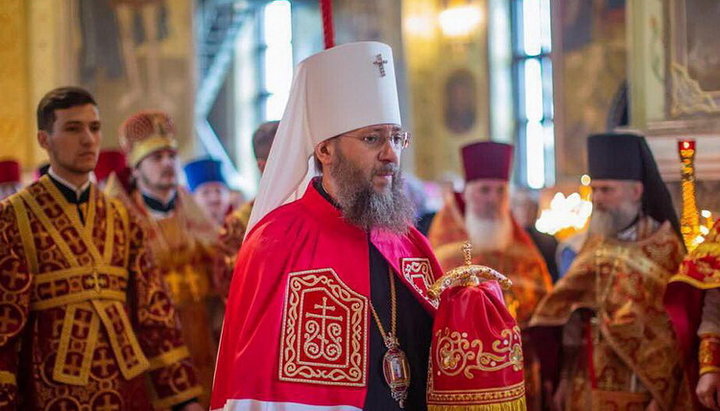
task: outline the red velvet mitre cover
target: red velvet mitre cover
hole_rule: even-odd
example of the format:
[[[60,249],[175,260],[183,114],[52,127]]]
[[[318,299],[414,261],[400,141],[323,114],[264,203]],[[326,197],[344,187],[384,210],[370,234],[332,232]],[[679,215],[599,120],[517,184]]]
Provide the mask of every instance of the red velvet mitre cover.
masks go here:
[[[5,183],[20,183],[20,163],[14,160],[6,160],[4,161],[0,161],[0,184]]]
[[[430,355],[431,359],[428,382],[428,410],[433,411],[502,409],[507,410],[526,410],[521,337],[520,330],[505,306],[501,289],[497,281],[486,281],[477,286],[455,286],[444,291],[435,317]]]

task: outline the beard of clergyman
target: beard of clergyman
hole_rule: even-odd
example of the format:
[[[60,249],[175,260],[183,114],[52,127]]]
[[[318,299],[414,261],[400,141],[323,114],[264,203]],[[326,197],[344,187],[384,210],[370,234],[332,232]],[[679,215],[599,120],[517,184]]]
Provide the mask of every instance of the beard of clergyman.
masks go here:
[[[500,217],[496,218],[483,218],[468,210],[465,216],[465,226],[470,241],[473,246],[475,251],[486,251],[505,250],[512,242],[513,236],[512,229],[513,231],[512,222],[509,214],[504,214]]]
[[[593,210],[588,230],[589,235],[597,235],[605,237],[613,237],[617,235],[623,230],[629,227],[635,221],[639,214],[641,206],[639,203],[631,201],[625,201],[616,209],[605,209],[598,207]]]
[[[402,174],[396,164],[390,163],[373,169],[369,180],[364,174],[362,170],[356,167],[338,150],[338,161],[333,165],[329,167],[329,173],[336,182],[337,191],[335,200],[341,208],[344,219],[349,223],[360,227],[367,231],[374,229],[383,229],[398,234],[406,234],[414,216],[414,207],[404,192]],[[394,172],[390,190],[380,193],[373,188],[372,179],[378,173]]]

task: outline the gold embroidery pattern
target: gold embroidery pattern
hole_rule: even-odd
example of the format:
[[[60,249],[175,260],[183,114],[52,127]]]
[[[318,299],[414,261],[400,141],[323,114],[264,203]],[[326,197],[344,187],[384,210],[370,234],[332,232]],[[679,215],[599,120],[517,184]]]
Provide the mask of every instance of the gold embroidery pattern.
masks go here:
[[[456,390],[438,390],[434,385],[432,376],[433,372],[432,361],[428,370],[428,391],[427,398],[429,406],[440,406],[444,405],[453,406],[461,406],[465,404],[481,405],[482,404],[488,405],[510,403],[520,399],[524,399],[525,393],[525,385],[524,381],[513,385],[494,388],[482,389]]]
[[[425,258],[403,258],[401,261],[401,267],[404,278],[414,287],[416,291],[426,299],[433,307],[438,308],[439,302],[435,299],[428,298],[428,290],[434,282],[434,278],[429,259]]]
[[[523,355],[521,345],[520,328],[516,326],[511,329],[506,329],[501,332],[501,338],[492,343],[492,351],[484,352],[483,341],[476,339],[471,341],[467,339],[467,332],[452,331],[448,328],[436,331],[435,358],[440,368],[439,372],[449,376],[456,376],[462,373],[467,379],[474,379],[473,371],[492,372],[512,367],[515,372],[523,369]]]
[[[720,337],[719,335],[707,333],[700,336],[700,341],[698,355],[700,370],[700,375],[710,372],[716,372],[719,367],[720,369]]]
[[[287,287],[287,301],[283,316],[279,376],[279,380],[329,385],[364,386],[366,381],[367,343],[367,316],[368,305],[367,298],[355,292],[346,285],[332,269],[320,269],[293,273],[289,275]]]
[[[17,400],[13,386],[18,365],[30,378],[26,385],[35,394],[26,400],[26,407],[39,409],[151,409],[148,387],[144,378],[135,378],[149,367],[146,354],[158,360],[157,364],[181,357],[186,348],[182,345],[172,309],[159,272],[149,264],[145,255],[145,238],[139,226],[120,203],[106,198],[91,187],[90,202],[83,206],[85,224],[79,221],[77,208],[67,203],[50,181],[45,177],[5,202],[0,203],[0,248],[10,251],[0,255],[0,358],[24,349],[20,363],[0,361],[0,407],[14,406]],[[166,373],[166,367],[148,373],[156,392],[155,398],[170,406],[197,396],[200,390],[188,359],[180,359],[175,369],[183,368],[185,372]],[[149,311],[160,317],[172,317],[167,321],[159,322],[138,314]],[[181,378],[188,383],[181,387]]]
[[[53,379],[58,382],[76,385],[86,385],[90,374],[93,355],[99,329],[99,320],[92,307],[88,302],[68,306],[63,323],[59,348],[53,371]]]

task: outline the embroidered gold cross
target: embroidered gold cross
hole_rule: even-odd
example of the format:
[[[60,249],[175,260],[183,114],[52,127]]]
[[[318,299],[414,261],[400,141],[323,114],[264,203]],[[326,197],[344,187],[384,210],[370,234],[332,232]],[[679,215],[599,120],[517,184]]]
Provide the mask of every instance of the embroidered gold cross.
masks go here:
[[[375,62],[374,60],[373,64],[378,66],[380,74],[381,77],[385,77],[386,73],[384,65],[388,63],[388,61],[383,59],[382,54],[377,54],[376,57]]]
[[[108,356],[108,352],[107,349],[99,349],[98,352],[98,357],[94,362],[94,366],[100,368],[100,375],[104,377],[110,375],[111,371],[110,370],[110,366],[114,365],[114,360]]]
[[[320,335],[319,337],[322,343],[322,347],[324,347],[324,343],[328,341],[326,336],[327,328],[327,320],[334,320],[339,321],[343,318],[339,316],[332,316],[328,314],[328,311],[336,311],[336,306],[327,306],[327,297],[323,297],[323,303],[314,305],[314,309],[321,309],[322,314],[307,313],[305,317],[312,318],[317,318],[321,319]]]
[[[103,403],[101,404],[97,404],[97,406],[96,410],[101,411],[117,411],[120,409],[119,405],[112,402],[113,401],[113,397],[109,394],[105,394],[101,397],[103,401]]]
[[[6,333],[12,330],[19,324],[20,320],[14,317],[15,312],[7,306],[3,306],[1,309],[0,320],[0,333]]]

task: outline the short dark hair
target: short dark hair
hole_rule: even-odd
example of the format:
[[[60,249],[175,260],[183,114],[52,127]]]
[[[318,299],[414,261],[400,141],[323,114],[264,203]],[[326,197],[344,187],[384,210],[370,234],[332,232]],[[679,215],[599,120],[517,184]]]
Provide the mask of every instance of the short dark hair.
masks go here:
[[[252,139],[252,143],[254,155],[256,159],[267,159],[279,125],[279,121],[270,121],[261,124],[253,134]]]
[[[56,119],[55,110],[69,108],[89,104],[97,106],[95,99],[87,90],[77,87],[61,87],[52,90],[46,94],[40,101],[37,108],[37,124],[38,130],[42,130],[47,132],[51,132],[54,123]]]

